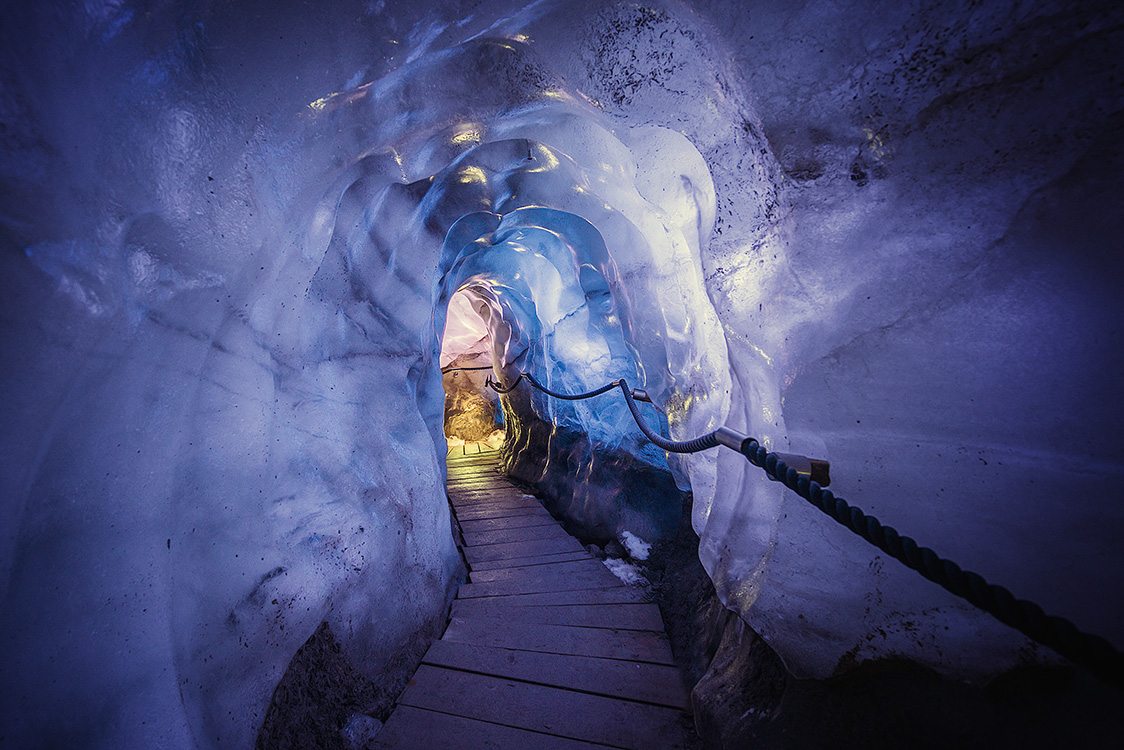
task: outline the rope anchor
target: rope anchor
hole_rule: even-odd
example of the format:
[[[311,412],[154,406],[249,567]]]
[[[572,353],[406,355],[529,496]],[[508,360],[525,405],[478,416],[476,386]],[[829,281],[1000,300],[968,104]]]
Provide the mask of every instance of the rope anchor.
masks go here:
[[[1104,638],[1083,632],[1066,619],[1047,615],[1038,605],[1015,597],[1004,587],[988,583],[983,577],[939,556],[934,550],[918,545],[916,541],[834,495],[827,487],[830,481],[830,462],[795,454],[769,452],[755,439],[725,427],[688,441],[671,441],[652,431],[641,416],[636,401],[652,402],[645,391],[630,388],[622,378],[591,392],[573,395],[556,393],[539,384],[529,373],[522,372],[506,389],[488,378],[487,385],[500,394],[510,393],[523,379],[548,396],[565,400],[581,400],[597,396],[619,387],[638,427],[648,440],[668,452],[695,453],[721,445],[741,453],[754,465],[764,470],[769,479],[779,482],[845,527],[923,576],[1036,641],[1051,648],[1109,684],[1124,689],[1124,655]]]

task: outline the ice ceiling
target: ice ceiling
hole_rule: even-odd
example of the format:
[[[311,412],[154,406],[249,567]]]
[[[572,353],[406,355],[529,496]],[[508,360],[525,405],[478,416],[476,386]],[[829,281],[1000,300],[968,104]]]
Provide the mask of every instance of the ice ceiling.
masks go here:
[[[839,493],[946,556],[1124,646],[1120,543],[1124,536],[1124,443],[1119,436],[1124,355],[1120,191],[1121,11],[1118,5],[878,3],[862,14],[845,3],[700,3],[510,2],[134,5],[128,1],[20,8],[0,27],[3,308],[0,688],[6,736],[18,745],[248,747],[289,658],[327,620],[350,658],[370,674],[387,674],[426,648],[460,572],[444,497],[440,336],[450,298],[464,288],[484,310],[496,365],[527,369],[560,390],[581,390],[623,375],[666,407],[671,435],[684,438],[725,423],[771,443],[830,459]],[[797,676],[827,676],[843,663],[900,655],[957,676],[977,678],[1047,654],[871,549],[728,454],[701,456],[671,467],[691,484],[701,557],[723,600],[767,639]],[[587,437],[578,462],[592,476],[598,445],[658,468],[665,457],[641,445],[618,403],[563,405],[534,400],[525,411]],[[628,488],[585,490],[577,505],[612,533],[660,533],[662,515],[628,503]]]

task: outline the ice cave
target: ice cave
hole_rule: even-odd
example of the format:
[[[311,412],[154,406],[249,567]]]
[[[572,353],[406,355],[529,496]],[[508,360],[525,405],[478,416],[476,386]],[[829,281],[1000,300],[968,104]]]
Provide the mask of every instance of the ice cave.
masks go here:
[[[726,427],[776,450],[830,461],[832,491],[879,520],[1118,649],[1124,649],[1124,202],[1124,5],[1114,2],[750,0],[325,0],[321,2],[91,0],[5,4],[0,29],[0,384],[0,489],[0,747],[163,748],[383,747],[378,731],[445,625],[468,572],[446,489],[448,452],[472,444],[497,450],[504,474],[607,565],[639,570],[637,590],[659,604],[690,705],[683,717],[695,748],[1096,747],[1121,733],[1120,682],[1067,659],[903,566],[729,449],[670,454],[645,439],[620,392],[569,402],[523,385],[497,393],[526,372],[546,389],[576,395],[624,378],[651,429],[679,441]],[[468,735],[442,739],[446,747],[484,747]]]

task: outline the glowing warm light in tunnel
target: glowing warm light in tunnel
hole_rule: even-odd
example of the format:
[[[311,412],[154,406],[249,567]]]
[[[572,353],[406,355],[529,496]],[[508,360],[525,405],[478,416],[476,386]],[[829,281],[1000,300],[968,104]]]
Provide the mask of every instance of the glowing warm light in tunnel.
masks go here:
[[[485,320],[474,304],[480,301],[465,289],[454,294],[448,306],[440,360],[440,367],[449,369],[443,373],[442,380],[446,395],[444,414],[444,432],[451,445],[467,442],[484,442],[502,440],[502,431],[497,429],[497,398],[485,385],[489,370],[456,369],[485,367],[491,363],[491,338]]]
[[[469,293],[462,291],[454,295],[448,306],[447,315],[440,358],[440,366],[445,369],[455,360],[473,355],[483,360],[483,355],[488,353],[489,333],[483,320],[473,307],[472,298]],[[478,364],[487,364],[482,361]]]

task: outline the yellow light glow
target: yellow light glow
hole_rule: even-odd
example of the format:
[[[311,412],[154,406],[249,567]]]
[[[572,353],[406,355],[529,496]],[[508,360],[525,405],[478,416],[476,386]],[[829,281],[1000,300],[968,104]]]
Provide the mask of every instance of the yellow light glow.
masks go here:
[[[328,108],[350,103],[364,98],[369,94],[372,84],[368,83],[351,90],[332,93],[309,104],[308,107],[313,113],[320,113]]]
[[[460,184],[485,184],[487,179],[484,172],[480,167],[474,166],[467,166],[458,173],[457,179]]]
[[[555,169],[560,165],[559,161],[549,149],[539,148],[535,150],[536,167],[526,170],[529,173],[547,172]]]
[[[451,144],[457,146],[480,143],[482,139],[482,131],[476,126],[465,126],[457,132],[452,135],[450,139]]]
[[[774,365],[772,358],[767,355],[763,350],[756,346],[747,342],[747,345],[756,352],[759,356],[763,358],[770,367]]]
[[[867,140],[868,147],[875,158],[880,161],[887,158],[893,154],[893,146],[889,143],[889,139],[885,126],[877,131],[870,127],[863,127],[863,132]]]

